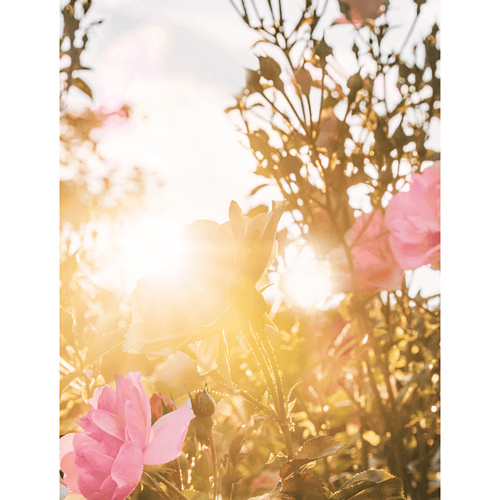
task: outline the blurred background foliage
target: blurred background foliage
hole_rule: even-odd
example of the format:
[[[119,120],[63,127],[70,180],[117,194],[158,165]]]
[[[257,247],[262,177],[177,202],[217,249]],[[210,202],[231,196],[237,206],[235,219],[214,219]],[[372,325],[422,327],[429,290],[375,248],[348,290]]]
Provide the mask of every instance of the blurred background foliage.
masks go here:
[[[298,254],[312,248],[314,260],[333,266],[329,252],[339,244],[358,215],[384,208],[392,194],[403,188],[408,176],[440,157],[433,134],[440,116],[439,27],[434,24],[423,39],[409,42],[425,1],[414,1],[410,32],[393,42],[389,15],[393,2],[384,2],[381,16],[354,18],[348,3],[340,2],[337,21],[324,23],[325,2],[306,0],[298,17],[287,16],[287,2],[233,1],[242,22],[260,38],[253,48],[256,57],[253,69],[248,69],[245,86],[227,111],[239,129],[255,158],[255,174],[263,180],[251,193],[251,199],[269,186],[277,186],[289,206],[289,217],[279,235],[279,256],[268,279],[272,282],[280,277],[280,290],[267,292],[269,315],[279,330],[269,334],[291,403],[292,441],[298,447],[308,439],[323,434],[346,444],[333,456],[312,463],[314,476],[334,492],[354,474],[372,468],[386,470],[403,480],[406,497],[415,500],[439,498],[440,402],[440,297],[410,290],[415,271],[407,272],[398,290],[360,294],[341,293],[333,281],[323,302],[298,300],[284,288],[294,266],[287,256],[293,246]],[[114,374],[140,369],[150,391],[170,395],[179,403],[207,382],[217,403],[214,433],[221,462],[219,469],[224,487],[229,487],[233,498],[245,499],[268,492],[280,481],[279,472],[285,462],[283,438],[276,423],[222,383],[215,373],[200,377],[194,360],[181,351],[165,359],[123,353],[123,336],[132,321],[130,298],[122,280],[106,278],[120,275],[120,229],[131,215],[151,213],[147,198],[162,191],[162,182],[143,165],[124,170],[108,162],[99,150],[99,136],[109,124],[126,123],[135,110],[126,105],[110,110],[95,107],[85,76],[91,69],[82,64],[82,56],[100,22],[87,22],[93,1],[71,0],[62,7],[61,53],[61,226],[60,318],[61,332],[61,434],[78,430],[76,420],[88,410],[87,402],[96,387],[113,381]],[[209,495],[212,456],[205,442],[190,431],[180,463],[186,488]],[[233,343],[229,358],[234,383],[263,403],[268,398],[262,374],[243,337]],[[356,70],[347,72],[335,45],[347,37],[352,40],[350,63]],[[291,485],[284,498],[325,498],[324,493]],[[87,106],[76,110],[66,105],[73,91],[86,96]],[[133,494],[133,498],[156,498],[145,488]],[[268,210],[257,201],[249,217]],[[320,286],[313,281],[305,300]]]

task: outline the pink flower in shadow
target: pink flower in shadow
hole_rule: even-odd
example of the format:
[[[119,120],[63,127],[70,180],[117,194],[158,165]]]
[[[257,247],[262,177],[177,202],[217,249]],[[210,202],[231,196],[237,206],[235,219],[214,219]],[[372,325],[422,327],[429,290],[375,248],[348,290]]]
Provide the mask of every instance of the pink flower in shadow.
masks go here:
[[[263,489],[269,489],[277,485],[281,479],[279,473],[264,469],[261,474],[252,481],[251,486],[251,490],[255,491]]]
[[[151,407],[145,391],[140,382],[141,372],[132,372],[125,376],[116,376],[116,391],[107,385],[97,388],[89,402],[93,409],[78,421],[84,432],[67,434],[60,441],[60,467],[64,474],[63,481],[72,493],[80,493],[88,500],[123,500],[133,491],[140,482],[144,465],[155,465],[170,462],[180,455],[189,424],[194,417],[189,399],[178,409],[158,419],[152,427],[151,422]]]
[[[380,14],[380,10],[383,2],[382,0],[349,0],[351,7],[351,11],[357,18],[364,19],[375,19]]]
[[[352,21],[349,21],[344,15],[335,20],[335,24],[350,24],[351,22],[356,26],[361,26],[366,20],[374,20],[380,15],[383,2],[382,0],[348,0],[344,3],[349,3],[351,7],[350,16]]]
[[[420,174],[415,174],[411,176],[409,191],[396,194],[390,201],[386,209],[385,222],[391,233],[390,241],[392,249],[401,267],[408,270],[416,269],[426,264],[437,265],[440,259],[440,162],[436,162]]]
[[[346,235],[346,242],[352,246],[352,256],[356,274],[358,291],[371,292],[383,290],[392,290],[400,287],[404,272],[398,263],[392,251],[389,239],[390,235],[385,223],[383,213],[379,210],[372,214],[364,214],[356,220],[355,224]],[[344,262],[340,261],[340,266],[344,276],[344,289],[350,291],[354,289],[352,284],[344,254]]]

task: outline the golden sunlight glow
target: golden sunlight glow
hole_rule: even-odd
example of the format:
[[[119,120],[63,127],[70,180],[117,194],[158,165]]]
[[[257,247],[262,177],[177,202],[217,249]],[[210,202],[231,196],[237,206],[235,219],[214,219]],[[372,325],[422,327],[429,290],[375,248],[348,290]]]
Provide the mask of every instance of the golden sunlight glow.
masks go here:
[[[148,271],[165,271],[173,268],[180,257],[182,225],[176,224],[174,220],[163,217],[145,216],[126,223],[122,229],[120,237],[119,261],[119,265],[128,289],[135,287],[135,282]]]
[[[300,248],[290,245],[285,252],[286,265],[287,269],[281,279],[283,292],[288,299],[294,304],[304,308],[324,308],[331,297],[333,293],[332,273],[327,262],[322,262],[317,260],[313,252],[309,247]]]

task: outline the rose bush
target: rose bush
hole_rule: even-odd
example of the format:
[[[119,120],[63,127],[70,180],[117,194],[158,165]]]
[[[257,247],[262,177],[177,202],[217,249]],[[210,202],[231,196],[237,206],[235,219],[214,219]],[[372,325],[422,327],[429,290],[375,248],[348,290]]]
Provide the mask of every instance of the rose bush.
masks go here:
[[[178,409],[162,416],[151,426],[151,407],[145,391],[141,384],[141,372],[131,372],[126,376],[116,376],[116,392],[108,385],[98,388],[89,402],[93,409],[78,421],[84,432],[66,434],[60,441],[60,469],[64,474],[63,481],[72,493],[80,493],[88,500],[123,500],[134,490],[141,480],[144,465],[155,465],[170,462],[180,455],[189,425],[194,416],[189,399]]]

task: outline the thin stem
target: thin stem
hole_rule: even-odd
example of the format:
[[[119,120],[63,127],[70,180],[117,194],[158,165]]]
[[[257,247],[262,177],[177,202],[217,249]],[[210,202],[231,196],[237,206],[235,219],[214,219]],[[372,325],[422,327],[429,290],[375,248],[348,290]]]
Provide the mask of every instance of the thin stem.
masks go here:
[[[243,16],[237,7],[233,0],[229,0],[230,3],[234,9],[240,17],[243,17],[244,13]]]
[[[280,25],[283,29],[283,36],[284,34],[284,20],[283,13],[282,4],[281,0],[278,0],[279,14],[279,19]],[[285,36],[285,40],[287,43],[287,40]]]
[[[277,108],[275,104],[263,93],[259,94],[270,104],[272,109],[281,116],[288,125],[289,127],[298,132],[300,132],[294,126],[291,121],[289,117],[283,112]],[[307,130],[302,124],[301,118],[297,116],[296,111],[295,113],[296,115],[299,121],[299,122],[303,129],[305,134],[307,135]]]
[[[165,477],[160,474],[158,474],[162,481],[165,485],[166,486],[174,492],[182,499],[187,499],[186,495],[182,494],[184,493],[174,485],[168,481]]]
[[[417,6],[417,11],[414,19],[405,39],[402,44],[398,54],[401,55],[408,42],[415,27],[420,13],[420,8],[421,7]]]
[[[379,207],[377,204],[376,206],[374,206],[372,211],[367,221],[364,225],[354,241],[350,244],[350,248],[353,248],[360,239],[363,234],[370,224],[376,212],[378,211]]]
[[[288,96],[284,90],[282,94],[292,110],[296,117],[299,121],[300,124],[304,130],[305,134],[308,135],[307,125],[305,123],[298,113]],[[303,107],[302,100],[301,102],[301,103]],[[304,119],[305,121],[305,116]]]
[[[376,356],[383,361],[381,364],[382,370],[385,380],[388,392],[389,399],[393,413],[397,411],[397,410],[393,384],[391,381],[391,375],[389,372],[388,366],[387,353],[384,353],[383,360],[381,355],[379,346],[377,346]],[[391,317],[390,294],[388,291],[387,296],[387,303],[383,306],[385,306],[385,315],[387,331],[389,333],[390,329]]]
[[[217,500],[218,496],[218,481],[219,483],[218,476],[218,462],[216,449],[212,430],[211,428],[209,436],[209,440],[210,448],[212,456],[213,472],[213,478],[214,482],[213,489],[213,500]]]
[[[282,385],[281,377],[279,371],[277,361],[274,350],[270,342],[268,337],[257,332],[257,337],[260,341],[263,348],[267,355],[270,362],[271,369],[272,369],[276,385],[280,410],[284,410],[285,406]]]
[[[287,407],[286,409],[283,393],[282,382],[275,353],[273,348],[267,336],[258,333],[258,336],[262,344],[268,355],[276,383],[279,405],[278,415],[280,420],[279,423],[283,433],[287,450],[288,458],[289,460],[294,457],[294,453],[290,430],[288,426]]]
[[[269,409],[252,396],[238,386],[235,382],[231,382],[234,387],[230,387],[229,385],[217,371],[214,370],[208,374],[217,379],[217,381],[226,387],[229,391],[235,391],[250,403],[252,404],[261,410],[269,411]],[[198,360],[196,355],[188,346],[181,351],[190,357],[195,360]]]
[[[181,471],[179,458],[178,457],[175,461],[175,466],[174,468],[176,472],[176,476],[177,486],[180,490],[181,489],[183,488],[182,475]]]
[[[254,334],[250,324],[248,329],[244,329],[245,336],[249,342],[262,370],[272,398],[274,403],[275,410],[278,416],[280,428],[284,437],[289,458],[293,458],[294,454],[290,431],[286,419],[286,412],[282,390],[281,381],[275,356],[273,361],[274,353],[267,349],[262,339],[258,343],[259,336]],[[276,379],[274,382],[267,362],[266,363],[266,353]]]
[[[275,411],[278,411],[279,405],[278,394],[277,396],[276,388],[267,363],[262,350],[255,338],[253,331],[249,324],[248,328],[244,328],[243,331],[262,370],[271,396],[275,407]]]
[[[166,487],[170,489],[178,495],[181,499],[185,500],[189,500],[189,498],[162,476],[158,474],[158,476]],[[171,500],[169,496],[164,492],[155,477],[144,471],[144,474],[150,479],[157,491],[161,493],[162,497],[168,500]]]
[[[275,20],[274,10],[272,5],[272,1],[271,0],[267,0],[267,1],[269,8],[272,20],[274,26],[276,23],[276,18]]]

